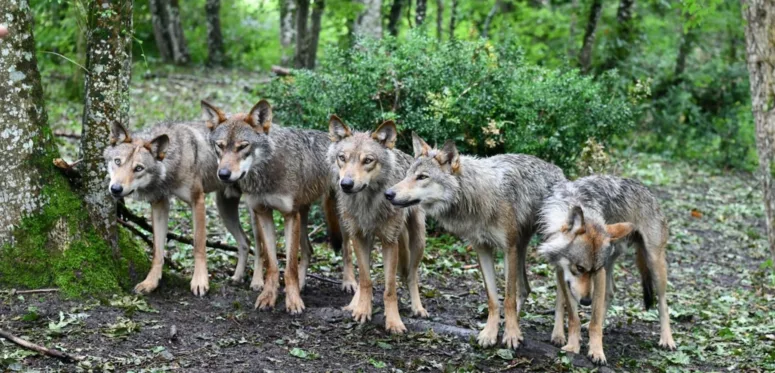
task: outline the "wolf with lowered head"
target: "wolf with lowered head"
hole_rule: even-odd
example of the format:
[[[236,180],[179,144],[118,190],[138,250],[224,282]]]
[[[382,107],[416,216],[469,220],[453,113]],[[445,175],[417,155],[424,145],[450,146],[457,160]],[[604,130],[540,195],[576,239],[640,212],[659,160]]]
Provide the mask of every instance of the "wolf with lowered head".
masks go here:
[[[628,246],[635,246],[637,266],[640,272],[646,310],[651,309],[656,291],[661,329],[660,346],[669,349],[676,349],[671,330],[666,296],[667,270],[665,251],[668,237],[668,225],[656,199],[645,186],[634,180],[609,176],[589,176],[578,180],[557,185],[541,211],[542,234],[545,238],[538,251],[556,266],[557,302],[552,340],[555,344],[564,345],[563,350],[578,353],[580,349],[580,323],[577,310],[577,303],[592,307],[591,319],[589,327],[589,347],[588,356],[597,364],[606,364],[602,341],[602,329],[606,313],[614,295],[613,268],[616,260]],[[562,322],[567,309],[569,336],[566,344]]]
[[[387,190],[384,196],[396,206],[421,206],[428,215],[434,217],[446,230],[471,243],[477,253],[488,297],[488,318],[485,328],[478,334],[478,341],[481,346],[495,345],[498,335],[500,311],[493,256],[494,249],[505,250],[506,264],[505,330],[502,341],[508,348],[517,348],[523,339],[519,326],[519,310],[529,291],[525,269],[526,252],[528,244],[537,227],[537,216],[543,200],[549,194],[551,187],[565,179],[561,170],[557,167],[532,156],[515,154],[499,155],[482,159],[460,155],[453,141],[449,140],[440,148],[433,148],[413,133],[413,146],[416,159],[406,174],[404,179]],[[517,288],[521,295],[517,300]]]

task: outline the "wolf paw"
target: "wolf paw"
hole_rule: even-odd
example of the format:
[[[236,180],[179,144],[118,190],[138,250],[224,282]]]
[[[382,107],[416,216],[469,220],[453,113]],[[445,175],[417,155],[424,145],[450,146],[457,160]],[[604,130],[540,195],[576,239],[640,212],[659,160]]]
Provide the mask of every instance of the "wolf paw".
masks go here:
[[[672,351],[676,349],[676,345],[671,335],[666,337],[661,337],[659,341],[659,346],[664,349]]]
[[[491,328],[485,327],[478,335],[477,340],[479,345],[483,347],[487,347],[495,345],[497,340],[498,328]]]
[[[520,330],[518,328],[514,331],[505,330],[502,342],[508,349],[516,349],[521,345],[519,344],[523,341],[523,337]]]
[[[354,280],[350,279],[350,280],[345,279],[342,283],[341,289],[345,292],[351,294],[355,293],[356,290],[358,286],[358,283]]]
[[[244,276],[242,275],[244,274],[237,274],[235,273],[234,275],[229,278],[231,279],[229,279],[232,284],[240,284],[242,281]]]
[[[414,307],[413,305],[412,309],[412,313],[413,317],[428,318],[429,314],[424,307],[420,306],[418,307]]]
[[[606,365],[607,362],[603,351],[602,348],[598,347],[596,348],[590,347],[590,349],[587,356],[589,357],[592,362],[598,365]]]
[[[298,292],[296,291],[286,292],[286,301],[285,299],[286,307],[286,311],[293,315],[301,314],[305,307],[303,302]]]
[[[155,290],[158,286],[158,281],[154,281],[148,280],[147,279],[140,283],[139,283],[135,286],[134,291],[137,294],[147,294]]]
[[[258,292],[262,290],[264,287],[264,282],[262,278],[253,278],[251,281],[250,286],[251,290]]]
[[[552,333],[551,339],[551,343],[556,346],[561,347],[559,346],[563,346],[567,343],[564,333]]]
[[[276,302],[277,294],[277,288],[266,286],[257,298],[255,305],[255,309],[265,310],[267,309],[274,308]]]
[[[395,318],[386,318],[385,327],[387,331],[393,334],[404,334],[407,330],[404,324],[399,317]]]
[[[205,295],[209,289],[209,281],[208,277],[207,272],[203,272],[205,273],[195,271],[195,272],[191,281],[191,290],[195,296],[201,297]]]
[[[370,302],[364,304],[360,304],[353,309],[352,312],[353,317],[356,321],[360,323],[364,323],[372,319],[372,306]]]
[[[580,352],[580,345],[577,343],[568,343],[561,348],[563,351],[570,352],[577,354]]]

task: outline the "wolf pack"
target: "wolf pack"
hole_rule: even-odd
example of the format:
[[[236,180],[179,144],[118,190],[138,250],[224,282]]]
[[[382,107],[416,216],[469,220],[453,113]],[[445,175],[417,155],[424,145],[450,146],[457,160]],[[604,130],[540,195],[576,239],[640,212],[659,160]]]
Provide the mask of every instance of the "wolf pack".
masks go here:
[[[239,247],[237,265],[231,280],[240,283],[246,275],[250,240],[240,224],[239,209],[243,196],[249,211],[255,250],[251,289],[259,293],[254,306],[262,310],[274,308],[280,291],[274,211],[283,216],[286,263],[284,274],[284,300],[287,313],[300,314],[306,309],[301,295],[313,250],[307,232],[311,205],[321,201],[331,247],[343,256],[342,289],[355,294],[346,309],[361,324],[372,319],[373,285],[371,274],[371,252],[378,238],[383,261],[385,330],[401,334],[407,330],[398,311],[397,274],[409,288],[412,317],[428,317],[420,291],[419,271],[426,243],[426,216],[432,217],[442,228],[470,244],[477,255],[488,301],[488,318],[476,341],[484,348],[498,343],[501,314],[495,264],[496,250],[503,250],[505,272],[504,325],[501,342],[506,348],[517,349],[524,340],[519,324],[520,310],[530,292],[527,275],[527,249],[535,232],[540,234],[538,253],[556,268],[556,308],[551,341],[567,352],[580,353],[582,339],[578,305],[592,308],[588,331],[588,356],[596,364],[606,364],[602,330],[615,290],[613,272],[616,259],[629,247],[634,247],[646,310],[657,304],[661,329],[659,346],[675,350],[666,298],[668,225],[655,196],[636,180],[596,174],[569,182],[559,167],[531,155],[505,154],[482,158],[460,154],[452,139],[434,148],[412,132],[413,156],[396,149],[398,132],[394,121],[386,121],[372,131],[357,131],[334,114],[329,118],[329,132],[283,127],[274,124],[271,104],[262,99],[246,113],[230,114],[202,100],[203,120],[187,122],[164,122],[135,134],[119,123],[113,123],[110,145],[103,151],[110,179],[108,189],[111,196],[146,201],[151,204],[153,235],[153,260],[147,277],[134,288],[137,293],[146,294],[156,290],[162,276],[171,197],[186,202],[192,209],[194,270],[190,285],[195,296],[204,296],[209,289],[206,248],[205,195],[213,192],[219,216]],[[356,280],[352,256],[354,251],[359,271]]]

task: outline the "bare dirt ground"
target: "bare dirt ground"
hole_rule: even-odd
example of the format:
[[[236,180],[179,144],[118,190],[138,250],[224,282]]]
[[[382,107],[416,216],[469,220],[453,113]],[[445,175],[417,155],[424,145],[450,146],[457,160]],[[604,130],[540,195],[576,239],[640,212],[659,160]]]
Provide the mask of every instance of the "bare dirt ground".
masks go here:
[[[169,246],[170,260],[181,272],[169,270],[157,291],[148,296],[108,295],[100,299],[64,299],[56,293],[22,295],[0,292],[0,327],[37,343],[86,357],[78,364],[64,363],[29,352],[0,339],[0,371],[111,371],[256,372],[511,371],[585,371],[595,369],[584,355],[563,354],[549,345],[554,305],[553,269],[530,249],[529,269],[532,292],[522,312],[521,324],[527,346],[517,351],[477,347],[474,336],[486,319],[486,300],[473,252],[458,240],[434,231],[429,238],[422,273],[422,299],[431,316],[428,321],[409,318],[408,291],[400,289],[401,314],[411,331],[404,336],[389,336],[378,322],[359,325],[340,310],[351,298],[335,282],[341,275],[341,258],[329,250],[320,234],[312,235],[317,243],[311,273],[324,280],[310,278],[302,296],[307,308],[302,316],[292,317],[285,312],[282,293],[274,311],[253,310],[256,294],[245,283],[236,285],[227,282],[236,260],[233,253],[210,249],[211,289],[206,298],[195,298],[187,288],[193,266],[190,246],[174,243]],[[621,257],[615,273],[617,292],[604,332],[604,345],[609,364],[605,371],[775,371],[775,277],[767,255],[760,194],[753,175],[724,173],[644,155],[615,153],[613,173],[640,179],[657,194],[670,220],[671,238],[668,250],[669,280],[668,292],[674,336],[679,347],[675,352],[661,351],[657,345],[659,329],[656,310],[643,311],[641,290],[632,251]],[[133,106],[133,124],[139,128],[163,117],[181,118],[198,116],[198,99],[206,97],[245,108],[258,97],[225,73],[202,82],[172,77],[136,78],[133,87]],[[176,202],[169,230],[190,236],[190,216],[185,205]],[[208,234],[214,239],[234,243],[215,216],[212,201],[208,200]],[[374,317],[379,320],[383,279],[379,255],[375,249],[372,276],[376,281]],[[52,121],[69,130],[69,113],[79,109],[53,103]],[[149,216],[146,205],[129,204],[137,213]],[[319,211],[313,210],[311,232],[320,224]]]

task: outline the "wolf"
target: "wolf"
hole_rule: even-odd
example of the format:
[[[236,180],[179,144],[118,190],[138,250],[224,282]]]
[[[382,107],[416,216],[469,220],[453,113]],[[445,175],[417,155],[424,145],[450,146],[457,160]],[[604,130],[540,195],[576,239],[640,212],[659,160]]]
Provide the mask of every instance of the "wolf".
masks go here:
[[[556,267],[557,303],[552,341],[559,345],[565,344],[564,350],[576,353],[580,351],[580,324],[577,311],[577,303],[593,307],[589,329],[589,347],[588,356],[597,364],[606,364],[602,341],[602,329],[606,313],[614,295],[613,268],[616,260],[629,245],[635,246],[637,266],[640,272],[646,310],[652,307],[655,291],[657,296],[661,329],[660,346],[669,349],[676,349],[670,326],[666,296],[667,270],[665,249],[668,238],[668,225],[657,200],[643,184],[631,179],[600,175],[587,177],[557,185],[540,212],[541,229],[544,240],[537,251]],[[569,337],[566,345],[563,327],[564,313],[567,308]]]
[[[532,156],[516,154],[499,155],[481,159],[469,156],[460,155],[453,140],[447,140],[441,148],[432,148],[417,135],[412,134],[415,159],[404,179],[387,190],[384,196],[395,206],[407,207],[418,205],[448,231],[470,242],[477,253],[488,297],[488,318],[485,328],[478,334],[478,342],[482,347],[496,344],[500,315],[493,257],[493,250],[497,248],[505,251],[506,267],[505,331],[501,342],[509,348],[517,348],[523,339],[518,322],[519,310],[529,291],[525,268],[526,252],[528,244],[537,227],[537,215],[543,201],[555,184],[566,179],[558,167]],[[517,301],[517,288],[521,298]]]
[[[130,197],[151,203],[152,214],[154,250],[151,268],[145,280],[135,286],[135,293],[149,293],[156,289],[161,278],[164,259],[163,252],[167,235],[170,200],[173,196],[189,204],[192,210],[194,233],[194,273],[191,282],[191,291],[198,296],[202,296],[209,290],[209,283],[206,259],[205,198],[206,193],[216,192],[216,206],[225,226],[238,243],[240,252],[249,250],[250,244],[239,223],[238,209],[240,194],[237,190],[225,186],[216,178],[217,158],[208,141],[209,130],[203,122],[165,122],[133,135],[121,124],[115,121],[112,125],[110,145],[103,152],[110,178],[108,193],[117,198]],[[245,261],[239,261],[232,280],[241,278],[245,268]]]
[[[246,114],[227,115],[220,109],[205,101],[201,102],[204,118],[210,127],[209,140],[217,158],[217,171],[212,175],[227,185],[236,185],[247,197],[247,202],[254,216],[253,223],[256,239],[261,245],[265,263],[267,267],[265,277],[261,278],[262,260],[256,256],[252,287],[257,290],[263,288],[255,303],[257,309],[266,309],[275,306],[279,284],[279,272],[277,262],[275,232],[272,211],[277,210],[284,216],[287,265],[285,272],[286,310],[292,314],[300,314],[304,309],[304,304],[300,296],[301,289],[304,285],[311,249],[306,230],[309,207],[312,203],[323,198],[323,206],[335,251],[340,245],[344,250],[344,288],[355,288],[353,269],[349,249],[340,232],[334,192],[330,182],[327,154],[330,141],[326,133],[321,131],[285,128],[274,125],[271,105],[265,100],[261,100]],[[300,246],[302,259],[299,265],[298,256]]]
[[[399,334],[407,331],[398,312],[396,276],[397,268],[409,286],[412,312],[414,316],[427,317],[428,313],[422,305],[419,292],[419,269],[425,246],[425,215],[419,207],[404,209],[395,207],[383,197],[387,188],[402,178],[411,163],[412,157],[394,148],[398,132],[393,121],[384,122],[373,132],[353,132],[337,115],[331,115],[329,125],[329,133],[332,143],[327,151],[332,178],[337,187],[337,199],[345,231],[352,239],[359,267],[359,286],[351,302],[345,309],[352,312],[353,318],[362,323],[371,319],[373,294],[370,272],[370,254],[376,237],[381,241],[384,266],[385,284],[384,298],[386,331]]]

